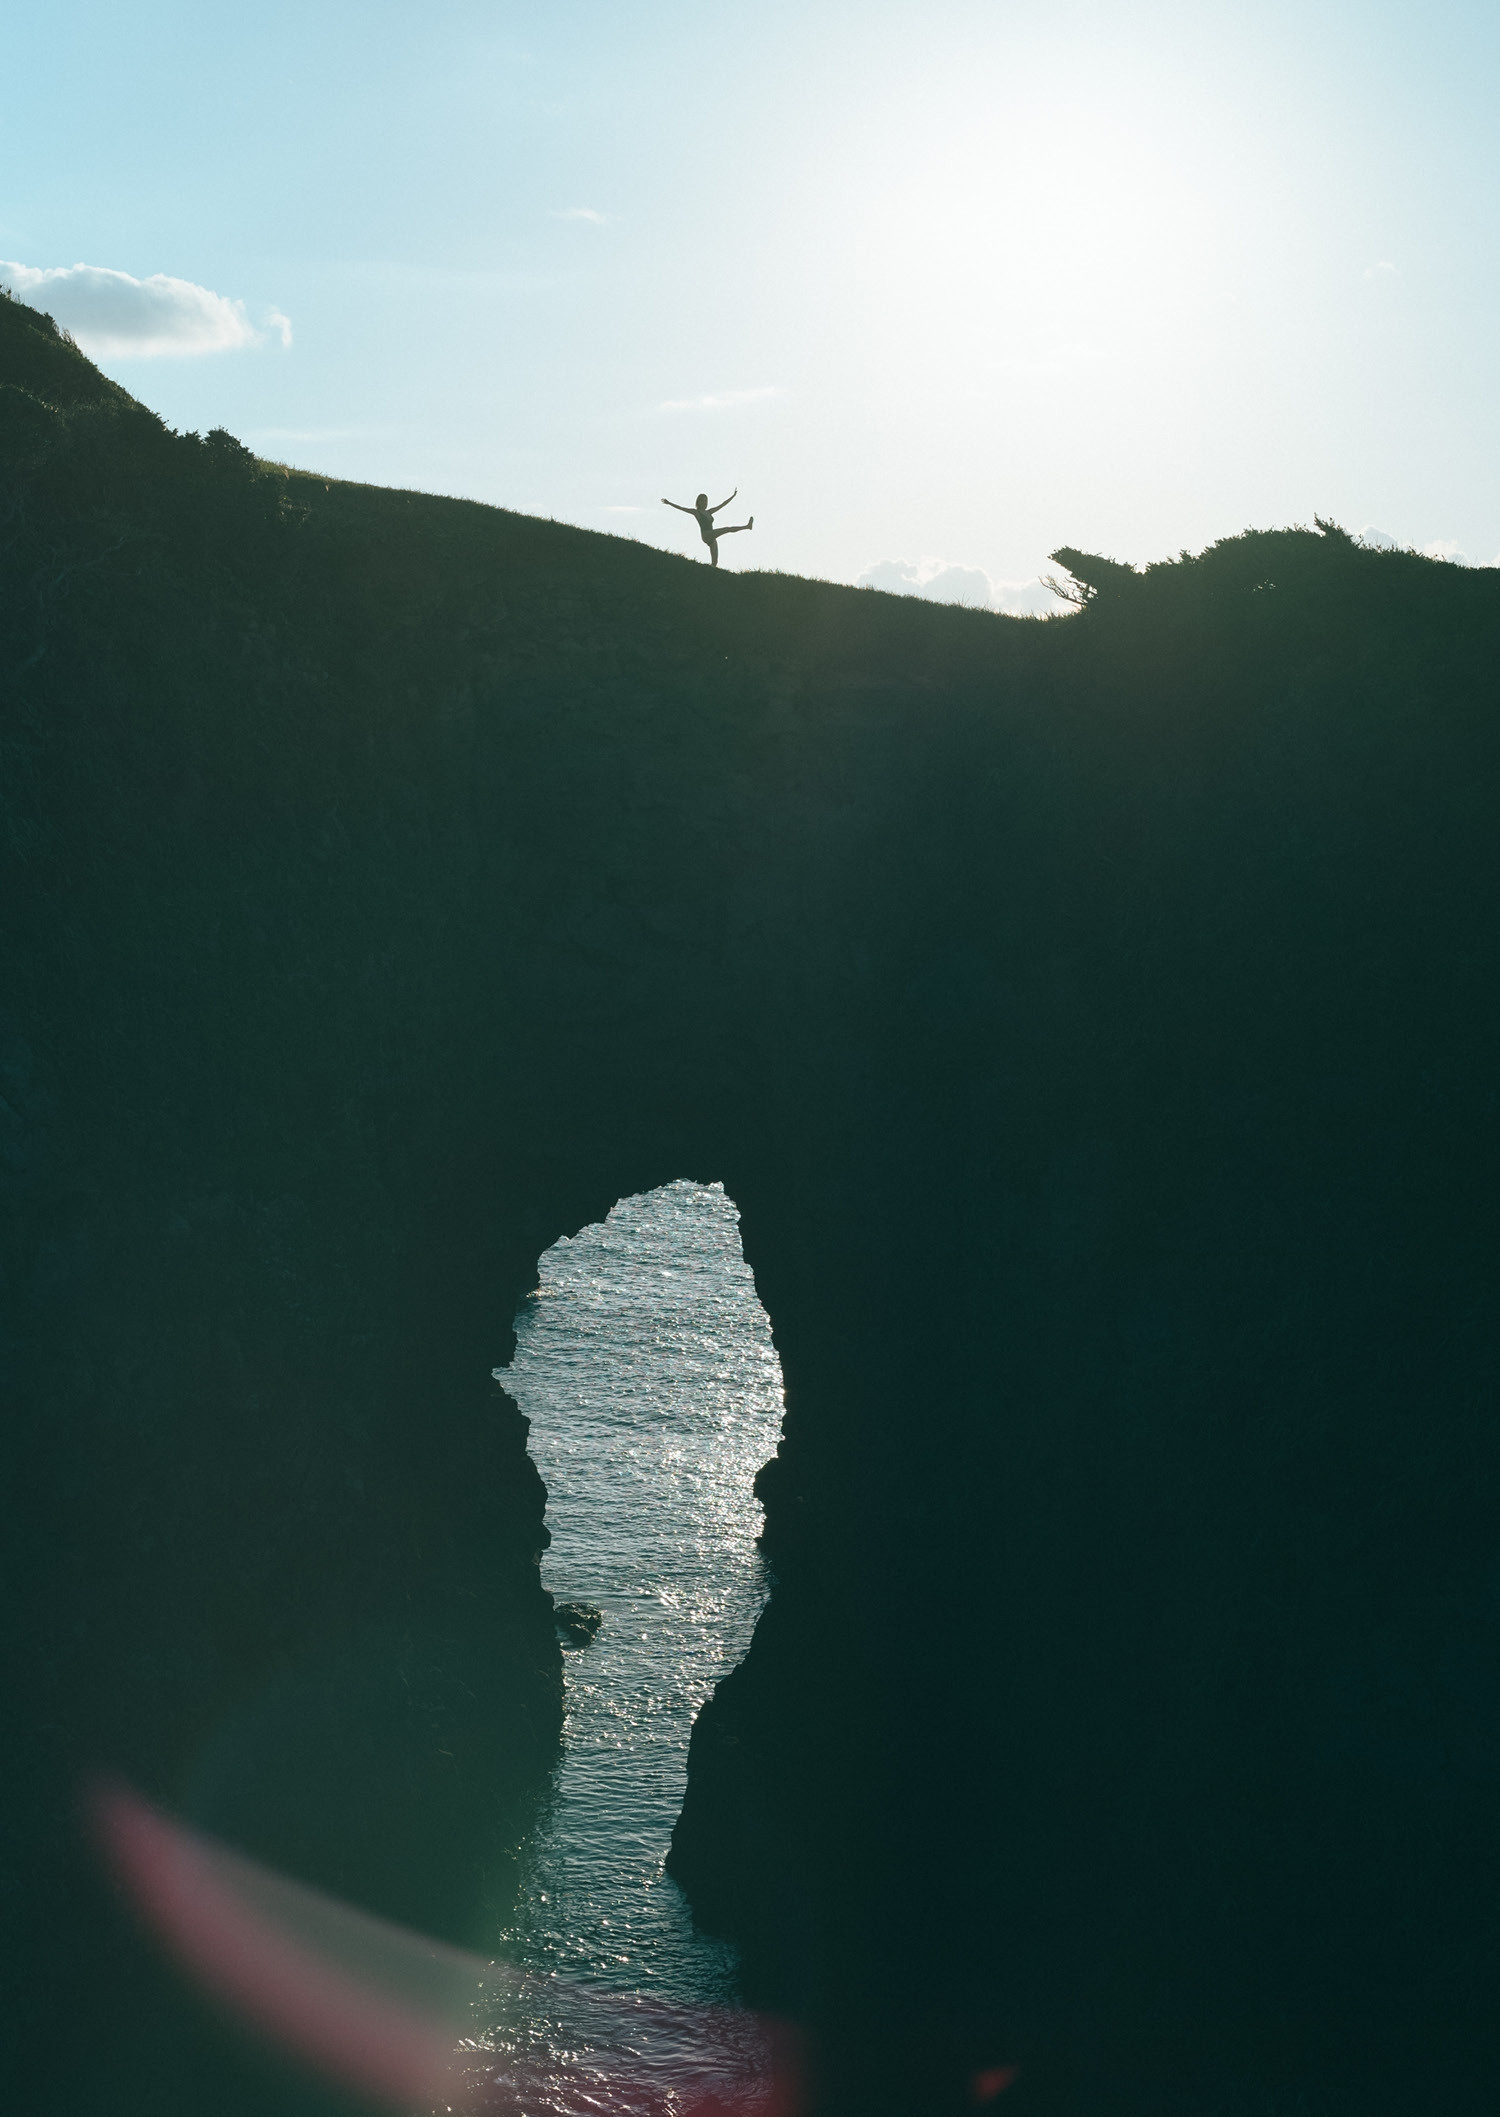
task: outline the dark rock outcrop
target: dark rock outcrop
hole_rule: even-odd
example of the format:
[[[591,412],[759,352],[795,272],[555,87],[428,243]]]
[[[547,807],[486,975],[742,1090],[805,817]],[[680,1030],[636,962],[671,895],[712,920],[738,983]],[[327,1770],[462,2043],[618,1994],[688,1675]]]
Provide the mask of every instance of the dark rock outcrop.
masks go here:
[[[7,1396],[10,1887],[24,1913],[7,2022],[31,2050],[27,2108],[128,2113],[327,2108],[191,2015],[100,1890],[72,1822],[79,1772],[103,1763],[240,1843],[375,1907],[472,1941],[504,1902],[506,1857],[559,1728],[560,1649],[537,1569],[543,1501],[518,1412],[490,1381],[542,1249],[630,1193],[681,1175],[727,1183],[788,1381],[785,1441],[760,1481],[777,1584],[751,1650],[701,1718],[673,1863],[704,1921],[741,1938],[753,1987],[814,2027],[824,2110],[958,2108],[973,2071],[1019,2061],[1018,2113],[1482,2110],[1494,2079],[1500,1612],[1496,1132],[1500,581],[1316,532],[1247,537],[1140,576],[1061,553],[1095,593],[1080,617],[1049,628],[775,577],[721,576],[634,546],[482,508],[271,473],[224,436],[172,436],[19,305],[0,303],[4,901],[0,1156]]]
[[[574,1646],[586,1646],[594,1640],[602,1626],[603,1614],[597,1607],[577,1602],[563,1602],[555,1604],[553,1613],[556,1626],[561,1636]]]

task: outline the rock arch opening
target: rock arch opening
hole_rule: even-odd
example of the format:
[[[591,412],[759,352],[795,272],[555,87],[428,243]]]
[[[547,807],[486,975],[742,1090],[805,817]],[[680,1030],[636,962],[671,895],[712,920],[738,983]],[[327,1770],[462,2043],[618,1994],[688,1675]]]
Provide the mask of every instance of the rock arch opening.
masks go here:
[[[783,1411],[780,1363],[740,1245],[737,1209],[721,1185],[678,1181],[620,1201],[604,1220],[556,1243],[540,1260],[538,1286],[517,1315],[514,1360],[496,1376],[530,1421],[529,1448],[549,1491],[543,1578],[559,1605],[599,1614],[601,1624],[564,1626],[567,1708],[562,1758],[521,1863],[519,1895],[506,1946],[525,1963],[596,1983],[695,2003],[732,1996],[733,1951],[694,1932],[687,1904],[662,1867],[681,1804],[691,1723],[715,1682],[742,1657],[767,1590],[752,1479],[776,1446]]]

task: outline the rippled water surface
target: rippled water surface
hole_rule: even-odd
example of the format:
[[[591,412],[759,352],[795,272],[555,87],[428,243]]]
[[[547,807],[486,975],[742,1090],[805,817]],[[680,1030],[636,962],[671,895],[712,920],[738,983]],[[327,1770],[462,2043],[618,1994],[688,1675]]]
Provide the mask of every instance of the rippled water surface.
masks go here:
[[[735,1208],[721,1188],[679,1183],[620,1203],[604,1222],[556,1245],[541,1262],[541,1287],[519,1317],[517,1355],[500,1377],[532,1421],[530,1448],[549,1489],[543,1580],[559,1600],[590,1602],[605,1614],[595,1642],[566,1652],[565,1751],[542,1822],[525,1854],[517,1918],[501,1944],[505,1957],[537,1974],[545,2003],[528,2023],[492,2026],[490,2048],[518,2050],[543,2038],[576,2069],[570,2107],[603,2107],[612,2046],[646,2059],[664,2079],[703,2060],[705,2041],[724,2043],[723,2061],[752,2072],[762,2059],[752,2024],[734,2013],[734,1951],[694,1933],[686,1903],[662,1865],[682,1796],[691,1720],[715,1682],[743,1654],[765,1593],[751,1480],[776,1443],[782,1406],[780,1369],[739,1243]],[[586,2073],[597,2073],[600,2102],[579,2093]]]

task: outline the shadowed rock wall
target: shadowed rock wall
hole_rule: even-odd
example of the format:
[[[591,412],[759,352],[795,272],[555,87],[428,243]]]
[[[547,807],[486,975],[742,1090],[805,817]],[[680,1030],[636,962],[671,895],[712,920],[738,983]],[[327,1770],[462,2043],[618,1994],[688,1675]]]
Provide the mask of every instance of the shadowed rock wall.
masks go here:
[[[559,1659],[535,1561],[546,1531],[520,1416],[490,1380],[541,1250],[629,1193],[684,1174],[727,1183],[787,1375],[787,1438],[761,1483],[778,1583],[752,1650],[701,1719],[673,1862],[703,1919],[742,1938],[754,1988],[816,2026],[826,2110],[961,2107],[973,2068],[1019,2059],[1018,2112],[1326,2110],[1480,2106],[1491,2050],[1500,1594],[1495,1445],[1496,581],[1308,532],[1244,539],[1139,578],[1104,569],[1083,616],[1051,629],[769,576],[718,576],[638,547],[476,507],[262,471],[226,437],[172,437],[17,305],[0,305],[4,504],[4,1246],[8,1425],[17,1887],[17,2007],[38,2110],[328,2107],[221,2041],[152,1970],[94,1882],[71,1819],[79,1772],[101,1762],[296,1872],[459,1939],[482,1936],[560,1719]]]

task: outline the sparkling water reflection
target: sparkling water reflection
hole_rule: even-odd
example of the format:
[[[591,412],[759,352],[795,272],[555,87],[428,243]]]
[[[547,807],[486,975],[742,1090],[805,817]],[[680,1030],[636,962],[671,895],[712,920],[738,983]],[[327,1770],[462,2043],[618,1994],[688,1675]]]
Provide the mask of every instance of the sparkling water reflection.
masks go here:
[[[782,1407],[780,1366],[739,1245],[736,1209],[721,1187],[678,1183],[620,1203],[604,1222],[556,1245],[542,1261],[540,1289],[517,1319],[517,1355],[500,1377],[532,1421],[531,1449],[549,1489],[545,1580],[558,1599],[590,1602],[605,1613],[596,1641],[568,1651],[565,1751],[542,1821],[524,1857],[520,1903],[500,1952],[547,1980],[546,2019],[492,2024],[487,2042],[500,2051],[541,2036],[585,2068],[592,2049],[607,2072],[605,2018],[638,2049],[655,2043],[670,2066],[675,2008],[733,2007],[734,1951],[694,1933],[686,1904],[662,1865],[682,1794],[691,1721],[715,1681],[743,1654],[765,1593],[752,1476],[774,1449]],[[740,2042],[729,2017],[714,2032]]]

